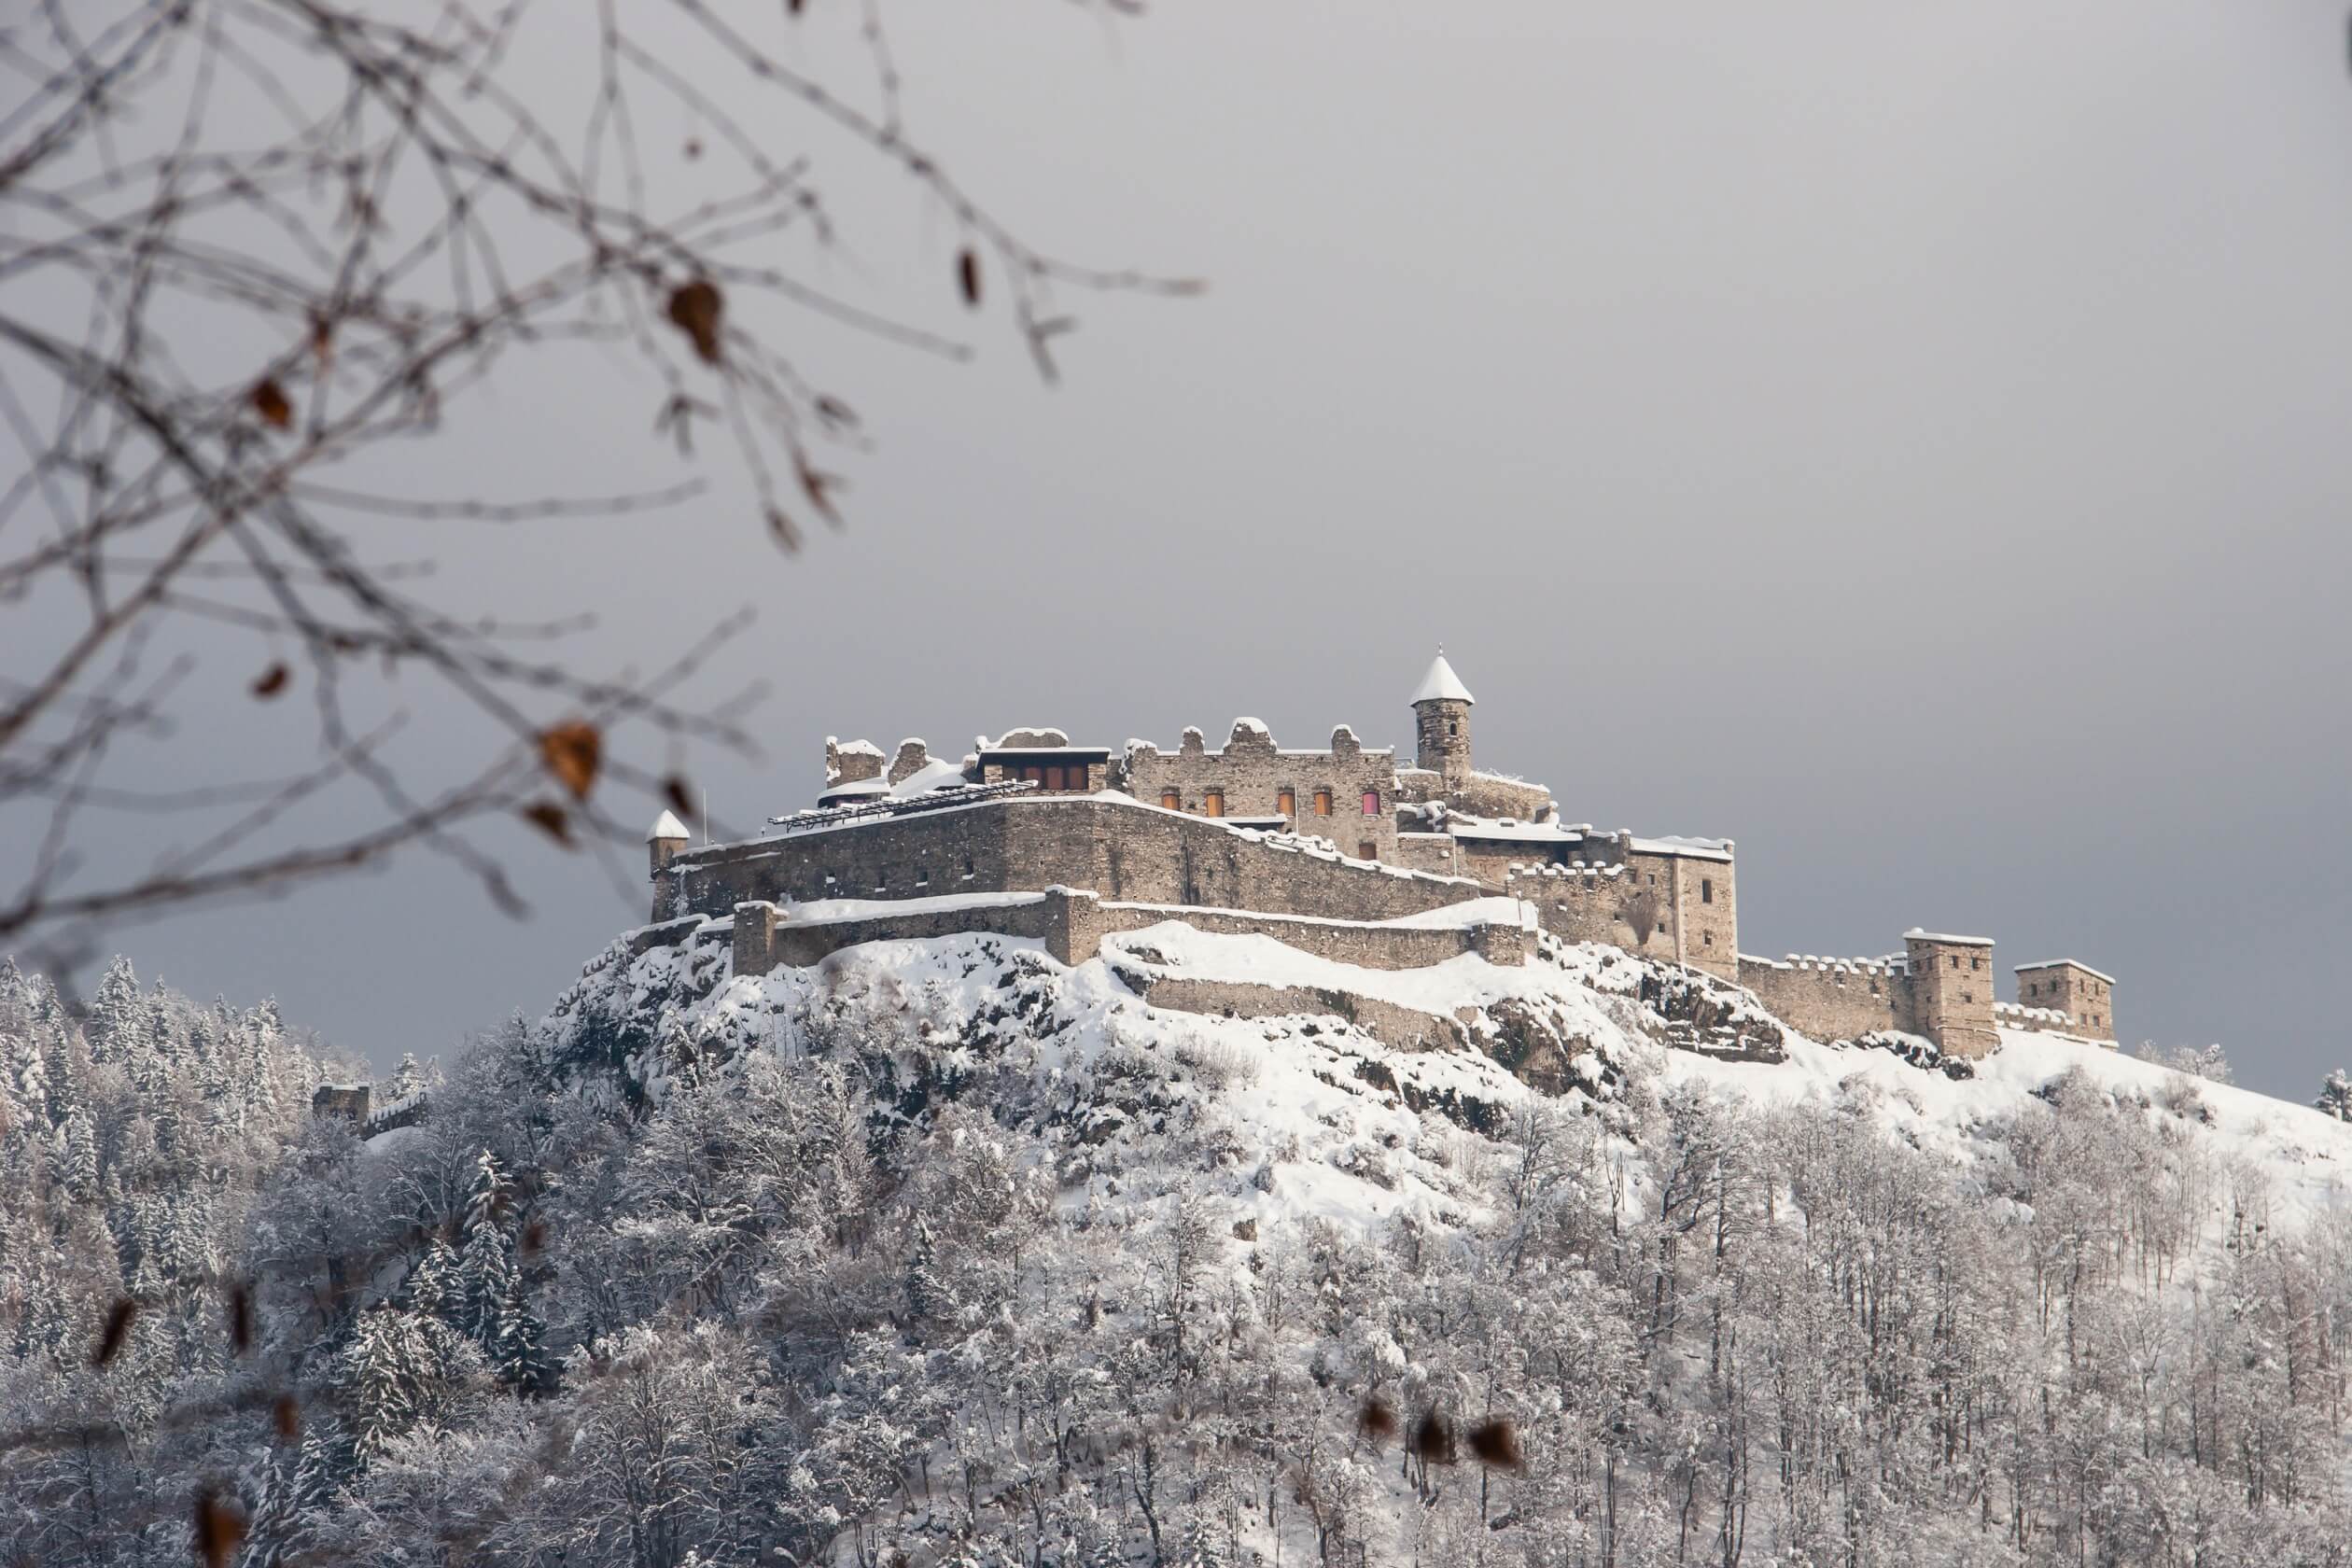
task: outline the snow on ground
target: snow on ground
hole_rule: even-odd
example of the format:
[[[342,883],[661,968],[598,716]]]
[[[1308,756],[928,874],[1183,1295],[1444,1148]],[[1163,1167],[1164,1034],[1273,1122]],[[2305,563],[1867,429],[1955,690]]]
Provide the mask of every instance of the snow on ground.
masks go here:
[[[1038,1114],[1076,1118],[1092,1171],[1067,1197],[1082,1204],[1106,1182],[1157,1179],[1147,1141],[1167,1126],[1212,1126],[1237,1173],[1235,1190],[1265,1218],[1311,1216],[1365,1228],[1404,1213],[1445,1225],[1477,1224],[1451,1169],[1475,1134],[1497,1129],[1513,1105],[1539,1094],[1501,1060],[1495,1021],[1514,1004],[1550,1020],[1585,1085],[1600,1081],[1602,1064],[1656,1075],[1659,1088],[1701,1085],[1762,1109],[1798,1103],[1869,1104],[1888,1134],[1967,1169],[2007,1161],[2006,1127],[2078,1070],[2121,1105],[2189,1127],[2217,1166],[2253,1165],[2265,1171],[2273,1218],[2289,1224],[2352,1201],[2352,1123],[2064,1037],[2005,1029],[2000,1050],[1959,1079],[1882,1049],[1820,1043],[1787,1030],[1784,1062],[1745,1062],[1657,1047],[1666,1023],[1638,1001],[1647,964],[1610,949],[1546,941],[1525,966],[1494,966],[1471,954],[1415,971],[1369,970],[1307,954],[1266,937],[1207,933],[1173,920],[1107,939],[1102,959],[1065,969],[1033,944],[987,934],[861,945],[810,969],[732,978],[721,943],[654,949],[584,978],[582,996],[603,995],[607,1013],[634,1015],[640,1040],[686,1035],[728,1054],[746,1049],[802,1050],[846,1019],[903,1057],[903,1075],[931,1092],[981,1071],[1024,1080]],[[1137,965],[1185,976],[1359,996],[1473,1023],[1487,1049],[1410,1051],[1389,1046],[1335,1015],[1231,1019],[1147,1006],[1118,977]],[[658,1096],[665,1067],[646,1048],[631,1069]]]
[[[2123,1102],[2146,1105],[2152,1115],[2193,1094],[2209,1155],[2261,1166],[2270,1174],[2273,1209],[2278,1219],[2301,1221],[2320,1211],[2352,1203],[2352,1126],[2312,1109],[2233,1086],[2196,1079],[2093,1043],[2027,1031],[2001,1030],[2001,1049],[1974,1064],[1974,1078],[1956,1080],[1907,1064],[1890,1053],[1821,1044],[1791,1033],[1785,1063],[1760,1064],[1717,1061],[1680,1052],[1670,1054],[1664,1070],[1669,1082],[1702,1082],[1759,1105],[1837,1101],[1860,1084],[1876,1090],[1889,1130],[1963,1162],[1968,1158],[1982,1128],[2016,1114],[2033,1096],[2077,1069]]]

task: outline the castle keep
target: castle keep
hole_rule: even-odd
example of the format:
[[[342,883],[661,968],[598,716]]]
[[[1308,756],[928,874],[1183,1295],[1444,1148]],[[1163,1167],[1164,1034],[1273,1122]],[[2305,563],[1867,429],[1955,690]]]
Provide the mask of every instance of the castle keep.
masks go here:
[[[1058,728],[1015,728],[951,760],[909,738],[889,754],[868,741],[826,740],[824,783],[812,806],[771,819],[762,835],[694,849],[681,822],[665,811],[650,833],[653,938],[681,923],[730,922],[738,974],[810,962],[855,943],[984,930],[1039,940],[1065,963],[1093,958],[1105,935],[1175,918],[1207,930],[1255,935],[1366,968],[1414,968],[1468,952],[1503,964],[1524,962],[1535,928],[1570,942],[1603,944],[1744,987],[1785,1023],[1824,1041],[1896,1031],[1926,1036],[1951,1056],[1977,1057],[1995,1048],[1999,1028],[2046,1030],[2113,1043],[2110,977],[2070,959],[2019,966],[2015,1002],[1996,1001],[1991,939],[1908,931],[1901,951],[1874,959],[1760,959],[1739,952],[1734,843],[1564,822],[1547,787],[1477,767],[1470,735],[1475,700],[1440,651],[1410,698],[1416,743],[1411,766],[1338,725],[1323,748],[1283,749],[1258,720],[1238,719],[1217,749],[1188,728],[1172,752],[1138,739],[1118,747],[1078,744]]]

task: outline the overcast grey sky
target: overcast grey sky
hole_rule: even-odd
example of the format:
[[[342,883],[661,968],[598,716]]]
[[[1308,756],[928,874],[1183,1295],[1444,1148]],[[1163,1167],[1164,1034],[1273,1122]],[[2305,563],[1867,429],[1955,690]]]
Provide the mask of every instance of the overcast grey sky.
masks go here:
[[[1110,744],[1257,715],[1295,745],[1350,721],[1373,744],[1408,739],[1407,693],[1440,638],[1475,693],[1480,762],[1547,781],[1569,819],[1738,840],[1743,946],[1751,952],[1883,953],[1913,923],[1996,936],[2001,962],[2073,955],[2115,973],[2125,1039],[2228,1044],[2243,1083],[2302,1099],[2352,1054],[2337,988],[2352,886],[2345,590],[2352,482],[2352,100],[2343,3],[1599,4],[1599,0],[1184,0],[1132,23],[1033,4],[891,6],[913,121],[961,153],[965,182],[1049,249],[1208,278],[1196,301],[1080,300],[1060,389],[1042,388],[1000,323],[965,370],[861,344],[821,345],[880,445],[854,472],[850,528],[782,558],[739,484],[665,520],[578,524],[435,545],[492,604],[608,610],[582,666],[649,665],[745,601],[762,617],[707,688],[766,675],[763,763],[705,769],[716,810],[742,821],[808,801],[827,733],[961,751],[976,732],[1044,721]],[[642,902],[518,832],[510,847],[536,918],[511,924],[441,861],[120,935],[141,970],[201,993],[277,994],[287,1015],[385,1063],[547,1002]],[[525,368],[414,468],[420,490],[494,494],[526,458],[637,486],[680,472],[636,401],[619,407]],[[955,234],[884,188],[875,221],[899,223],[945,288]],[[897,285],[898,242],[850,242],[832,281],[847,289]],[[273,719],[244,699],[244,667],[222,679],[219,748]]]

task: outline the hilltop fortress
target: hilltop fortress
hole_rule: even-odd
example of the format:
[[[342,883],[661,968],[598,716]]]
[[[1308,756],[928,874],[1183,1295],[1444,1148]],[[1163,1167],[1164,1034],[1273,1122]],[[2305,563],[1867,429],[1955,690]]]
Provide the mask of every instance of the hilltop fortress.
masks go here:
[[[813,962],[855,943],[986,930],[1040,941],[1064,963],[1093,959],[1106,935],[1175,919],[1212,931],[1266,936],[1306,952],[1380,970],[1421,967],[1469,951],[1499,963],[1523,963],[1539,929],[1568,942],[1603,944],[1747,988],[1781,1021],[1823,1041],[1897,1031],[1927,1037],[1950,1057],[1979,1057],[1995,1047],[1999,1028],[2035,1029],[2114,1043],[2111,977],[2072,959],[2017,965],[2015,1001],[1996,1001],[1992,939],[1909,930],[1900,951],[1876,958],[1763,959],[1739,952],[1735,847],[1729,839],[1641,835],[1565,821],[1546,787],[1477,767],[1471,748],[1473,696],[1440,651],[1410,698],[1417,745],[1412,766],[1338,726],[1322,749],[1281,748],[1262,722],[1239,719],[1219,749],[1189,728],[1172,753],[1136,739],[1118,749],[1077,744],[1057,728],[1014,729],[950,761],[911,738],[889,754],[868,741],[826,741],[824,786],[812,806],[771,819],[759,837],[694,848],[679,819],[665,812],[649,833],[653,917],[642,944],[729,922],[737,974]]]

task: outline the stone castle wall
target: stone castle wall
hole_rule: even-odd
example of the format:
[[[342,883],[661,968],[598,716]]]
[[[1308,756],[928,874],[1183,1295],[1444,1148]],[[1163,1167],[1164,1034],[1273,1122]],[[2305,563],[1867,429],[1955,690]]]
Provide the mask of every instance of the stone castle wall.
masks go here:
[[[1771,1015],[1817,1042],[1852,1041],[1876,1031],[1911,1030],[1911,1014],[1909,979],[1899,967],[1873,959],[1800,959],[1779,962],[1753,958],[1741,959],[1736,981],[1756,995]]]
[[[1434,928],[1373,924],[1228,910],[1105,902],[1087,890],[1057,887],[1038,892],[988,895],[977,899],[897,900],[895,908],[854,915],[809,917],[767,900],[737,903],[730,917],[735,974],[764,974],[780,965],[807,968],[846,948],[877,941],[924,940],[982,932],[1041,942],[1051,955],[1065,964],[1083,963],[1098,955],[1104,938],[1176,920],[1205,933],[1267,937],[1297,951],[1363,968],[1392,971],[1427,967],[1470,954],[1498,965],[1523,966],[1533,948],[1533,935],[1515,924],[1491,922]],[[647,931],[681,938],[686,922],[673,922]]]
[[[659,914],[724,916],[745,902],[805,902],[829,898],[919,898],[968,892],[1038,891],[1057,885],[1093,889],[1108,900],[1365,920],[1393,919],[1482,896],[1477,883],[1356,861],[1278,836],[1239,832],[1215,822],[1113,797],[1014,797],[791,831],[770,838],[682,853],[667,867],[674,906]]]
[[[1530,864],[1505,868],[1501,883],[1507,892],[1534,905],[1544,929],[1567,941],[1606,944],[1662,962],[1684,964],[1737,983],[1742,973],[1736,947],[1736,917],[1729,862],[1634,853],[1615,864]]]
[[[1373,858],[1393,862],[1397,859],[1397,778],[1393,751],[1365,749],[1346,725],[1334,730],[1328,750],[1280,749],[1264,725],[1238,720],[1224,748],[1210,751],[1200,730],[1186,729],[1177,752],[1166,754],[1148,743],[1132,743],[1112,777],[1112,786],[1144,803],[1204,816],[1211,791],[1221,793],[1223,818],[1287,816],[1293,831],[1331,838],[1343,853],[1354,856],[1368,845]],[[1368,816],[1363,809],[1365,795],[1372,795],[1378,809]],[[1318,792],[1327,800],[1328,811],[1318,811]],[[1283,792],[1291,794],[1290,811],[1282,810]]]

